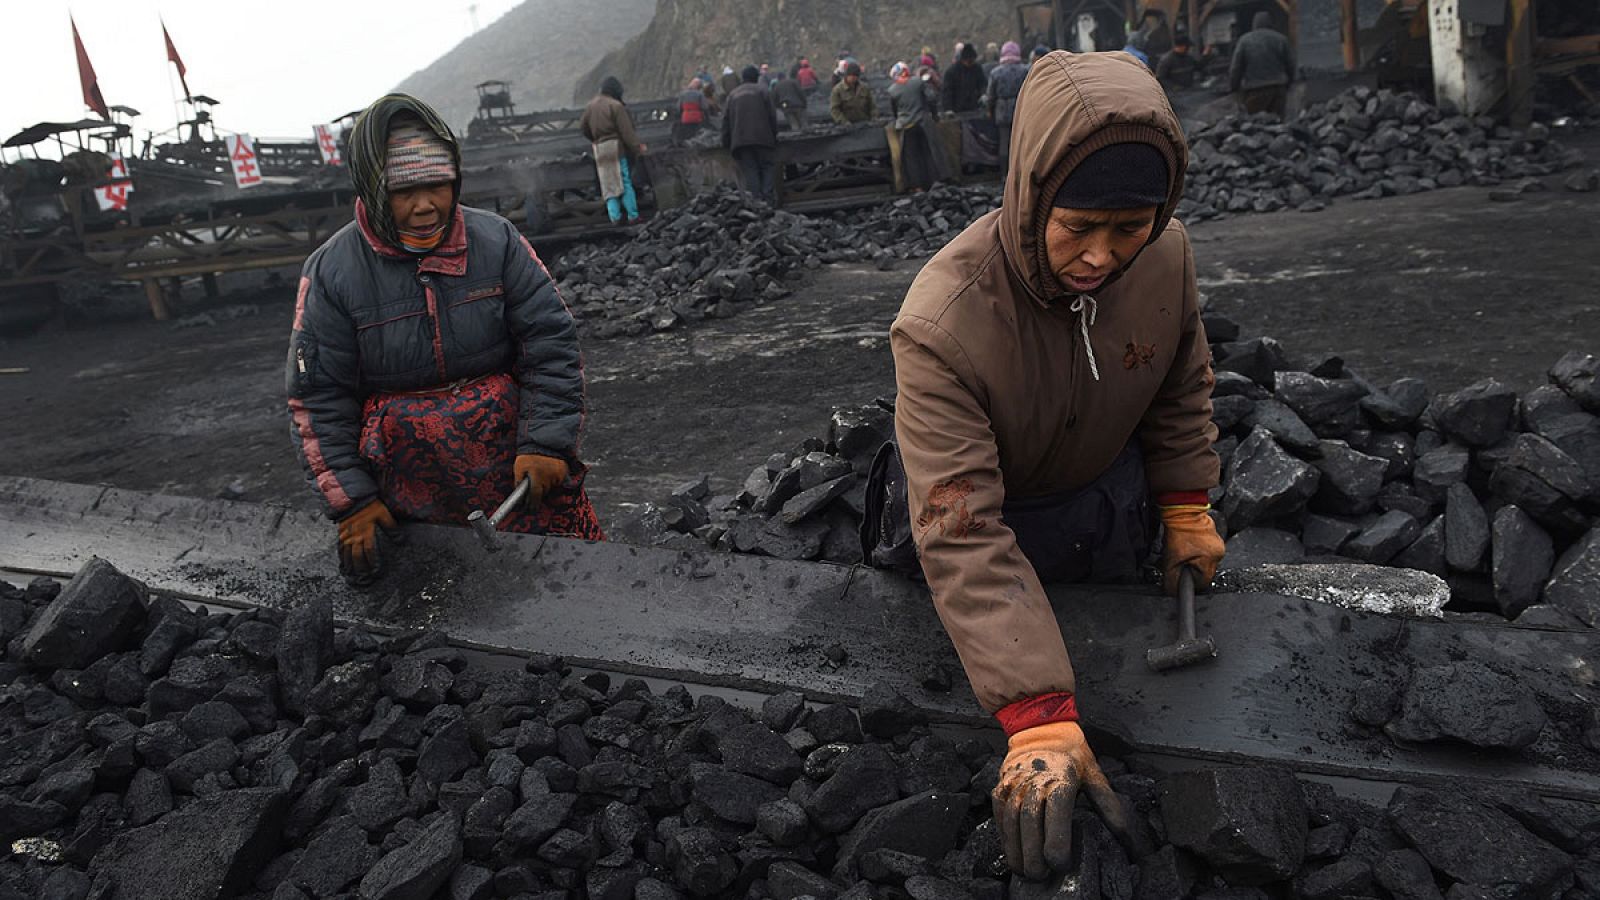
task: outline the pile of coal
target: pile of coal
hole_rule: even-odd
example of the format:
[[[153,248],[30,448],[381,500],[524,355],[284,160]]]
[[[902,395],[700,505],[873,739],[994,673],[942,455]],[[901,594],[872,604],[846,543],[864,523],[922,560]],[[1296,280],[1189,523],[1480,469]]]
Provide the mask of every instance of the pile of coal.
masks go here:
[[[625,242],[600,243],[564,253],[549,262],[551,274],[584,333],[600,338],[669,330],[683,323],[733,315],[744,305],[784,298],[809,271],[837,258],[840,247],[850,244],[848,232],[837,224],[770,208],[750,195],[725,186],[699,195],[682,206],[662,211]]]
[[[883,269],[891,268],[897,259],[916,259],[932,256],[974,221],[999,206],[1001,201],[1000,185],[968,185],[939,184],[924,192],[895,199],[865,211],[837,212],[831,218],[852,229],[857,236],[854,244],[861,249],[859,258],[874,260]]]
[[[380,637],[357,629],[336,630],[326,598],[309,597],[288,612],[198,610],[158,597],[96,559],[66,586],[42,579],[21,590],[0,582],[0,848],[0,898],[59,900],[428,900],[677,900],[681,898],[985,900],[1042,896],[1160,900],[1288,897],[1544,898],[1593,896],[1598,889],[1595,809],[1543,803],[1523,791],[1501,797],[1404,788],[1380,811],[1269,768],[1212,769],[1161,777],[1103,758],[1112,786],[1134,807],[1139,839],[1132,857],[1085,804],[1074,815],[1075,870],[1061,884],[1024,884],[1006,872],[988,798],[998,771],[991,743],[934,732],[911,701],[882,686],[871,688],[858,706],[809,706],[798,693],[775,694],[753,711],[676,686],[657,692],[640,680],[574,672],[558,658],[534,653],[519,667],[478,668],[437,631]]]
[[[1561,147],[1546,125],[1536,123],[1525,130],[1510,129],[1487,117],[1469,118],[1431,104],[1415,94],[1354,87],[1286,122],[1268,114],[1226,117],[1189,135],[1190,156],[1185,195],[1175,214],[1191,223],[1230,213],[1323,209],[1334,196],[1363,199],[1406,194],[1459,185],[1508,185],[1510,193],[1540,188],[1540,178],[1583,164],[1582,152]],[[1572,190],[1588,190],[1586,176],[1573,180]]]
[[[1373,385],[1335,358],[1297,362],[1272,338],[1242,339],[1237,324],[1210,312],[1205,317],[1216,368],[1212,410],[1224,474],[1211,499],[1230,547],[1225,568],[1259,564],[1352,561],[1422,570],[1450,581],[1453,611],[1491,613],[1525,624],[1600,628],[1600,357],[1568,352],[1549,371],[1549,383],[1521,395],[1491,378],[1453,392],[1433,393],[1418,378]],[[791,559],[861,562],[859,531],[865,499],[864,477],[878,447],[893,434],[891,398],[864,407],[836,409],[827,432],[758,465],[733,497],[680,491],[650,512],[650,522],[669,545],[688,546],[696,538],[721,549]]]

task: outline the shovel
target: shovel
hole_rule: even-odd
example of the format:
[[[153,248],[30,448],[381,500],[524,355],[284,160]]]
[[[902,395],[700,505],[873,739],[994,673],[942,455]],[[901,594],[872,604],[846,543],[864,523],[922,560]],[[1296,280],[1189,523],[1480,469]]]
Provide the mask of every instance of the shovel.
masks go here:
[[[1184,566],[1180,572],[1178,590],[1178,609],[1179,626],[1177,640],[1169,645],[1151,648],[1146,651],[1146,661],[1151,669],[1160,672],[1200,663],[1217,655],[1217,649],[1211,636],[1197,637],[1195,619],[1195,573],[1192,567]]]
[[[467,521],[479,538],[487,552],[498,552],[499,547],[497,539],[498,527],[507,516],[524,501],[531,487],[531,478],[524,478],[504,501],[492,514],[487,516],[480,510],[474,510],[467,516]]]

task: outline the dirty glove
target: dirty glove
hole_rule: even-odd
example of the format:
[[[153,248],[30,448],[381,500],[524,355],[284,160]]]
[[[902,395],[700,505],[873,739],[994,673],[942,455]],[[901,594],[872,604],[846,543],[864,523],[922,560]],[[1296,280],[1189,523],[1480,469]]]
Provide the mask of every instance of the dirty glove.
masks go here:
[[[338,534],[340,569],[341,574],[358,583],[366,583],[380,575],[382,566],[379,549],[379,529],[395,532],[399,526],[382,500],[375,500],[338,520]]]
[[[1129,809],[1112,790],[1076,721],[1062,721],[1035,726],[1012,734],[993,795],[993,809],[1007,863],[1012,871],[1030,880],[1041,880],[1071,866],[1072,810],[1080,787],[1086,789],[1108,829],[1127,847],[1132,847]]]
[[[532,484],[525,501],[525,509],[534,510],[541,504],[545,496],[568,477],[569,467],[566,461],[545,455],[535,454],[521,454],[516,457],[514,464],[514,485],[521,483],[524,478],[531,479]]]
[[[1165,538],[1162,562],[1164,591],[1169,595],[1176,596],[1181,569],[1186,565],[1195,569],[1197,589],[1210,584],[1225,553],[1225,546],[1209,513],[1210,507],[1203,492],[1193,492],[1188,494],[1164,495],[1158,499],[1161,518],[1165,529]]]

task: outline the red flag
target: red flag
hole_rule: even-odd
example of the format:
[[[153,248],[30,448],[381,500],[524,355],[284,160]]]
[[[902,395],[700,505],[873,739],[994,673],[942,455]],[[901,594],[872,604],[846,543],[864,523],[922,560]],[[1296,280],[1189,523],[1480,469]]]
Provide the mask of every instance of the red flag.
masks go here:
[[[69,17],[71,23],[84,102],[90,108],[99,113],[102,118],[110,120],[111,116],[98,84],[97,78],[74,21]]]
[[[163,20],[162,28],[165,41],[167,57],[176,66],[181,83],[184,89],[186,100],[190,99],[191,94],[186,82],[186,68],[169,34],[166,29]]]

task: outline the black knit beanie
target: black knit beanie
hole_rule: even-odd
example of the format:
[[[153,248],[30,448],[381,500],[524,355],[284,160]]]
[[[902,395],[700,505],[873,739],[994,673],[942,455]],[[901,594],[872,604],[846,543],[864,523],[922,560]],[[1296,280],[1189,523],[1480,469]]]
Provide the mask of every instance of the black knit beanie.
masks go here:
[[[1101,209],[1123,209],[1162,205],[1166,202],[1170,186],[1166,161],[1160,151],[1150,144],[1142,142],[1124,142],[1109,145],[1091,154],[1075,167],[1057,192],[1052,205],[1058,208]]]

